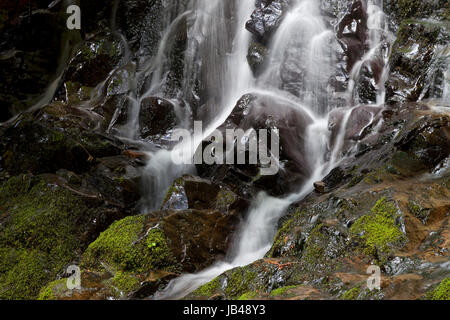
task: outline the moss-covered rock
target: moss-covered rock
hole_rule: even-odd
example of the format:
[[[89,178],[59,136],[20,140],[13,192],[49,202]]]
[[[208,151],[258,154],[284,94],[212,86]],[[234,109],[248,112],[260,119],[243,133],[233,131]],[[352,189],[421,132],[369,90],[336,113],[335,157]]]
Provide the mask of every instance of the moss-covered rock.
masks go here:
[[[40,289],[50,281],[54,280],[58,274],[64,274],[65,268],[74,261],[76,261],[91,239],[115,217],[107,214],[102,206],[102,202],[82,196],[58,184],[58,180],[53,176],[49,175],[45,176],[19,175],[11,178],[0,185],[0,200],[2,211],[0,218],[0,242],[2,259],[0,281],[0,296],[4,299],[32,299],[37,297]]]
[[[275,297],[283,295],[288,291],[294,288],[296,288],[296,286],[283,286],[285,287],[281,287],[274,290],[269,294],[274,297]]]
[[[145,216],[132,216],[116,222],[112,224],[110,228],[104,232],[89,246],[84,255],[83,260],[83,266],[91,269],[98,270],[114,271],[141,272],[158,269],[172,269],[176,263],[175,259],[168,248],[164,232],[158,229],[145,230]]]
[[[406,240],[406,236],[402,231],[397,221],[399,217],[397,206],[392,202],[388,202],[385,198],[381,198],[371,210],[372,214],[363,216],[356,221],[355,222],[350,229],[350,235],[355,239],[362,242],[364,252],[368,254],[383,260],[395,249],[402,246]]]
[[[359,287],[355,287],[346,291],[341,295],[341,299],[344,300],[356,300],[360,294],[361,292],[361,288]]]
[[[207,298],[212,296],[220,289],[221,283],[220,278],[216,278],[211,281],[203,285],[194,291],[192,294],[193,295],[199,298],[202,297]]]
[[[450,16],[450,7],[448,2],[444,0],[384,0],[384,10],[390,17],[392,21],[391,24],[395,30],[402,20],[414,18],[431,18],[443,20],[449,20]]]
[[[56,280],[51,282],[46,286],[40,290],[38,298],[38,300],[56,300],[61,297],[62,294],[68,290],[67,285],[67,281],[69,280],[64,278],[62,279]]]
[[[103,275],[102,286],[110,288],[112,295],[118,297],[148,297],[164,287],[170,280],[184,272],[197,272],[211,265],[219,255],[224,255],[227,251],[231,233],[239,220],[236,216],[209,210],[168,210],[143,215],[131,216],[114,223],[93,242],[89,246],[83,255],[82,268]]]
[[[445,278],[435,289],[427,293],[425,297],[426,299],[431,300],[450,300],[450,278]]]

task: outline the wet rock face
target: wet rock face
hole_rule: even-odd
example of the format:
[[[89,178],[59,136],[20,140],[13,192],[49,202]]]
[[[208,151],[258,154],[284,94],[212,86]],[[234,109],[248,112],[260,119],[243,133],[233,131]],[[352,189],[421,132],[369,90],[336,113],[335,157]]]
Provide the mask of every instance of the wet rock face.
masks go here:
[[[249,65],[254,73],[256,74],[263,68],[265,59],[268,53],[268,50],[261,44],[257,42],[252,42],[250,45],[248,53],[247,58]]]
[[[224,185],[215,184],[207,180],[192,176],[186,175],[174,181],[168,191],[161,207],[164,210],[171,209],[176,210],[197,209],[195,210],[214,209],[227,214],[245,213],[250,203],[245,199],[241,198]]]
[[[252,13],[251,18],[246,24],[246,29],[262,40],[267,40],[273,32],[277,29],[280,24],[289,5],[290,0],[262,0],[256,2],[257,9]]]
[[[436,166],[450,155],[450,142],[449,138],[450,130],[450,126],[449,117],[445,116],[438,118],[430,116],[423,118],[416,123],[414,128],[409,132],[402,136],[401,140],[396,143],[399,153],[396,155],[402,159],[406,153],[411,160],[417,165],[416,170],[426,170],[430,171],[436,168]],[[396,165],[401,165],[398,160]]]
[[[450,33],[448,27],[445,23],[422,20],[409,20],[403,22],[400,27],[398,32],[397,39],[393,46],[389,63],[391,74],[386,84],[387,103],[392,105],[399,102],[420,101],[430,98],[442,98],[446,79],[445,74],[447,71],[449,63],[449,58],[444,52],[448,51],[448,44],[450,41]]]
[[[72,298],[94,299],[98,297],[105,299],[109,297],[124,298],[147,298],[166,285],[170,279],[179,276],[181,272],[195,272],[205,268],[211,264],[219,257],[226,253],[230,239],[230,235],[240,219],[234,215],[226,215],[214,210],[169,210],[130,217],[117,221],[86,249],[82,259],[84,289],[68,293],[63,291],[56,294],[56,298],[63,298],[67,294]]]
[[[380,121],[382,117],[381,113],[382,109],[381,107],[371,106],[357,106],[350,110],[340,109],[333,110],[329,115],[328,126],[331,132],[330,141],[330,146],[332,150],[337,146],[337,139],[341,137],[342,132],[344,140],[340,150],[338,152],[341,154],[345,154],[354,147],[357,142],[362,140],[371,134],[372,130]],[[343,125],[344,125],[344,121],[347,116],[346,126],[344,130]]]
[[[36,102],[56,75],[59,61],[63,55],[62,49],[69,36],[64,28],[66,23],[61,14],[54,10],[39,10],[20,20],[15,27],[2,31],[0,39],[0,76],[2,80],[0,87],[0,122],[8,120],[13,115],[26,109]],[[77,34],[76,32],[69,37],[72,37]],[[73,39],[75,44],[77,40]]]
[[[173,104],[167,100],[155,97],[150,97],[145,99],[141,102],[139,118],[140,130],[142,138],[148,138],[152,136],[162,136],[168,133],[168,131],[174,128],[177,122],[177,118],[175,112]]]
[[[444,0],[426,0],[420,1],[412,0],[414,1],[399,0],[401,1],[393,0],[384,0],[384,12],[390,16],[390,25],[393,31],[397,31],[399,26],[403,20],[414,18],[428,18],[442,20],[449,19],[450,15],[450,7],[448,2]]]
[[[76,82],[83,86],[90,87],[94,87],[102,81],[106,79],[108,74],[117,66],[123,57],[124,51],[123,45],[116,39],[113,36],[105,34],[106,35],[98,35],[94,38],[85,42],[68,64],[64,78],[66,82]]]
[[[234,191],[241,195],[249,196],[248,192],[252,193],[256,190],[264,190],[272,194],[281,195],[291,191],[302,182],[309,173],[310,166],[301,147],[306,138],[306,128],[312,121],[310,115],[292,102],[271,96],[249,94],[243,96],[238,102],[235,108],[220,129],[225,135],[225,129],[240,129],[244,131],[251,129],[255,130],[257,134],[261,134],[260,129],[267,130],[268,150],[271,146],[271,129],[278,129],[280,167],[277,173],[270,175],[260,175],[260,170],[265,167],[259,161],[257,165],[249,164],[248,143],[246,143],[245,150],[246,164],[237,164],[237,146],[235,141],[233,144],[235,159],[235,165],[198,165],[197,167],[201,176],[210,178],[214,181],[219,181],[230,185]],[[208,146],[205,142],[202,147]]]
[[[367,15],[363,3],[360,1],[355,1],[350,9],[350,12],[346,15],[343,18],[339,23],[337,30],[337,36],[345,53],[346,57],[347,73],[351,71],[355,63],[360,60],[365,51],[365,46],[367,34]]]

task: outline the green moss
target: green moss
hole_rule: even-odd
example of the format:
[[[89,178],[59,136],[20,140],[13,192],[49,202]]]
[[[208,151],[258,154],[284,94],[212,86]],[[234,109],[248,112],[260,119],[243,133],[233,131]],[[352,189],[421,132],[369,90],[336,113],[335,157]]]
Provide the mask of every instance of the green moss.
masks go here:
[[[281,249],[284,245],[284,240],[287,234],[290,232],[294,225],[294,218],[292,218],[285,222],[282,227],[278,230],[277,234],[276,234],[274,242],[268,254],[266,255],[269,257],[273,257],[277,256]]]
[[[427,219],[430,212],[430,209],[422,208],[419,204],[414,201],[409,201],[408,204],[408,209],[412,214],[425,223]]]
[[[357,175],[354,175],[350,181],[347,186],[349,188],[356,186],[358,184],[363,180],[364,176],[359,174],[355,174]]]
[[[361,288],[359,287],[355,287],[349,290],[348,290],[341,295],[341,299],[344,300],[356,300],[358,296],[359,296],[361,292]]]
[[[52,275],[46,271],[48,268],[48,255],[36,250],[27,251],[25,250],[18,250],[11,248],[2,248],[0,252],[0,259],[2,262],[2,271],[0,275],[0,299],[12,300],[21,299],[35,299],[41,288],[50,280]]]
[[[438,287],[431,291],[426,295],[426,299],[431,300],[450,300],[450,277],[449,277],[441,281]]]
[[[324,224],[319,224],[311,231],[310,235],[306,244],[306,248],[302,258],[304,259],[304,261],[310,265],[315,265],[324,258],[325,249],[323,246],[323,242],[327,243],[327,238],[325,234],[321,231]]]
[[[286,287],[281,287],[274,290],[270,293],[271,296],[275,296],[273,297],[284,295],[288,290],[298,287],[296,286],[284,286]]]
[[[220,281],[219,276],[211,281],[203,285],[196,290],[195,290],[193,294],[196,296],[205,297],[209,297],[213,295],[220,287]]]
[[[233,270],[229,278],[226,286],[225,291],[226,296],[230,299],[236,299],[245,293],[251,290],[254,284],[253,283],[257,276],[257,273],[249,270],[245,270],[245,268],[238,268]]]
[[[111,280],[111,285],[110,285],[112,288],[117,290],[117,296],[126,295],[138,289],[140,285],[140,281],[139,280],[136,276],[135,274],[128,273],[126,272],[118,271],[115,275]]]
[[[217,196],[216,205],[217,210],[227,211],[229,206],[237,200],[237,195],[234,193],[228,190],[224,189],[220,190]]]
[[[159,229],[152,229],[145,234],[144,226],[145,216],[132,216],[115,222],[90,245],[83,256],[83,265],[97,270],[102,270],[106,267],[116,271],[120,270],[132,272],[144,272],[157,269],[162,269],[173,270],[176,261],[168,247],[165,236],[163,231]]]
[[[146,260],[146,265],[156,268],[162,268],[170,266],[176,262],[167,244],[167,241],[164,232],[160,229],[152,229],[147,236],[146,244],[148,249],[145,256],[147,261]]]
[[[381,198],[371,210],[373,214],[363,216],[354,223],[350,229],[350,233],[353,238],[362,241],[365,253],[369,255],[378,256],[379,258],[392,252],[395,247],[401,245],[407,239],[395,221],[398,216],[397,209],[394,203],[386,201],[386,198]]]
[[[4,182],[0,187],[0,202],[6,218],[0,228],[0,244],[4,249],[1,254],[5,257],[1,267],[4,274],[0,279],[0,297],[7,299],[25,299],[36,298],[41,287],[51,280],[77,257],[75,251],[79,246],[76,235],[80,217],[87,215],[89,210],[80,199],[76,197],[67,190],[47,183],[43,178],[29,175],[21,175]]]
[[[252,300],[256,298],[257,296],[258,298],[258,293],[257,293],[253,291],[248,291],[250,292],[247,292],[241,295],[237,300]]]
[[[65,291],[68,290],[67,285],[67,279],[66,278],[62,279],[56,280],[50,283],[40,291],[38,298],[38,300],[57,300],[60,295]]]

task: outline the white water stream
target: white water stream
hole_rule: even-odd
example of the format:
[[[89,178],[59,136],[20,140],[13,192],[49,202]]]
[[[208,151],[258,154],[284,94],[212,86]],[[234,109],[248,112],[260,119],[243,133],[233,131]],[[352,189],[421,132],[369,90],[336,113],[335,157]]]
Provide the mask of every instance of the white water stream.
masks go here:
[[[253,9],[254,0],[244,0],[239,2],[238,31],[234,39],[233,51],[226,65],[225,82],[233,84],[223,90],[225,97],[218,100],[223,102],[222,109],[216,120],[212,121],[206,133],[222,124],[242,94],[250,92],[261,92],[292,101],[311,115],[314,121],[307,129],[307,134],[305,139],[308,164],[314,169],[308,180],[294,193],[284,198],[274,198],[262,192],[254,199],[246,220],[239,228],[233,244],[225,259],[196,274],[186,274],[170,282],[164,290],[155,294],[152,299],[179,299],[226,271],[233,268],[247,265],[263,257],[271,247],[278,219],[283,215],[290,204],[303,198],[313,190],[313,182],[320,180],[340,161],[340,153],[347,123],[351,110],[347,110],[330,160],[326,161],[325,156],[329,149],[328,111],[320,107],[320,100],[326,100],[329,92],[320,88],[325,87],[335,62],[330,47],[333,32],[327,28],[320,14],[317,0],[303,0],[293,1],[293,6],[274,37],[270,51],[268,67],[258,79],[252,79],[246,58],[249,42],[249,36],[244,26]],[[285,55],[292,55],[305,64],[307,84],[299,96],[304,98],[300,101],[281,89],[280,73]],[[149,168],[156,168],[156,163],[150,163]]]

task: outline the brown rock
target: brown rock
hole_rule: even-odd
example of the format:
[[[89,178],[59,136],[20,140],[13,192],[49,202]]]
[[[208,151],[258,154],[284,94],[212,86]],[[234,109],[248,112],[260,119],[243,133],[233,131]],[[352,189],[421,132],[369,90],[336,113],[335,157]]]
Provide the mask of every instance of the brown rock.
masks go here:
[[[325,193],[326,184],[324,182],[320,181],[319,182],[315,182],[314,185],[315,191],[319,193]]]

